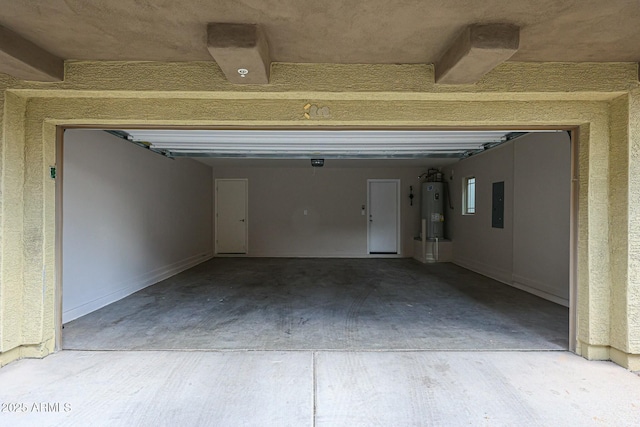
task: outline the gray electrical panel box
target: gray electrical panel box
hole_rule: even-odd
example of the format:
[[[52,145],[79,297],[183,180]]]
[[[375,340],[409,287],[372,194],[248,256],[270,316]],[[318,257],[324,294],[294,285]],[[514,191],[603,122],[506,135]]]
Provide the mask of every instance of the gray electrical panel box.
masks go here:
[[[494,182],[492,186],[492,228],[504,228],[504,181],[500,182]]]
[[[426,220],[427,230],[427,239],[444,238],[444,187],[445,183],[439,182],[426,182],[422,184],[421,199],[421,218]]]

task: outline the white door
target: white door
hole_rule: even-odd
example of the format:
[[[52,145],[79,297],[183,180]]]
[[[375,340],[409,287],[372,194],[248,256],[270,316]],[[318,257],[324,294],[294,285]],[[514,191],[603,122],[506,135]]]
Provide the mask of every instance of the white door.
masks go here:
[[[400,194],[400,180],[368,180],[368,200],[369,212],[368,241],[370,254],[399,254],[400,206],[399,200]]]
[[[216,195],[215,199],[216,219],[216,253],[225,254],[247,254],[248,223],[247,218],[247,209],[248,181],[245,179],[216,179]]]

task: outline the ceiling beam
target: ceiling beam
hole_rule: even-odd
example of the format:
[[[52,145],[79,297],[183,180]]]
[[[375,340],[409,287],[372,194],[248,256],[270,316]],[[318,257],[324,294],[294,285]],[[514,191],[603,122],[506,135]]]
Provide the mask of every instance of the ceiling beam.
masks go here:
[[[0,25],[0,72],[13,76],[20,80],[41,81],[51,82],[56,81],[62,81],[64,78],[64,61],[60,58],[54,55],[14,32]]]
[[[489,24],[483,25],[475,24],[467,27],[449,47],[435,65],[435,82],[442,84],[473,84],[494,68],[507,60],[519,49],[519,27],[509,24]]]
[[[207,28],[208,44],[208,50],[222,70],[226,77],[231,83],[240,84],[268,84],[269,80],[271,59],[270,59],[268,42],[262,29],[256,24],[210,23]]]

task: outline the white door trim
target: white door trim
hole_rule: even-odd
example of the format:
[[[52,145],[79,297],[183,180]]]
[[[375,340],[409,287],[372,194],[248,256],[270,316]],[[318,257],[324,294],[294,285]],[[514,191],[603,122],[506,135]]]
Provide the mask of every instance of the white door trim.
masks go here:
[[[401,236],[401,179],[367,179],[367,213],[366,217],[367,225],[367,254],[371,257],[402,257],[401,250],[402,245]],[[396,239],[396,254],[371,254],[370,230],[371,228],[370,216],[371,212],[371,183],[376,182],[396,183],[397,195],[396,206],[397,210]]]
[[[248,230],[249,232],[248,223],[249,223],[248,206],[249,202],[248,197],[248,178],[224,178],[218,179],[217,177],[214,181],[214,228],[215,232],[214,239],[214,243],[215,255],[220,256],[232,256],[247,255],[249,252],[249,241]],[[217,238],[218,234],[218,181],[244,181],[245,183],[245,232],[245,254],[234,254],[230,255],[224,254],[219,254],[218,247],[218,240]]]

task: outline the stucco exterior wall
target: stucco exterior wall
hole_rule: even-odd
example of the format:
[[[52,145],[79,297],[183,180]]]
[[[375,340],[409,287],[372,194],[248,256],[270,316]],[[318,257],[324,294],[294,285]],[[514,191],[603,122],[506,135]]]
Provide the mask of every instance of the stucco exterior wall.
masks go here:
[[[627,307],[628,257],[629,230],[628,223],[628,210],[629,204],[627,183],[629,179],[629,119],[629,98],[627,94],[611,101],[610,153],[609,164],[610,171],[609,176],[610,192],[609,203],[610,209],[609,232],[611,284],[611,345],[623,351],[628,351],[628,324],[626,320],[628,315]]]
[[[577,268],[577,352],[591,359],[615,358],[616,362],[640,370],[638,295],[640,268],[632,258],[640,252],[640,224],[629,222],[629,254],[613,274],[610,259],[614,255],[610,241],[611,207],[627,206],[630,220],[638,222],[639,205],[624,188],[638,193],[640,182],[634,182],[639,173],[618,175],[615,193],[610,184],[610,169],[627,146],[631,170],[639,169],[640,123],[630,117],[639,115],[637,64],[503,64],[475,85],[443,86],[433,84],[433,68],[426,65],[351,65],[273,64],[271,84],[264,86],[235,86],[228,83],[213,63],[107,63],[69,62],[63,83],[9,82],[5,95],[2,149],[2,268],[0,330],[2,341],[0,365],[20,357],[44,356],[54,350],[56,323],[55,182],[48,177],[48,166],[56,163],[56,126],[90,125],[95,126],[249,126],[322,127],[326,126],[459,127],[527,128],[555,126],[579,129]],[[307,121],[302,107],[308,103],[329,107],[331,117]],[[629,316],[612,316],[612,305],[625,307]],[[620,101],[629,93],[628,115]],[[629,137],[625,137],[625,123],[629,122]]]
[[[628,297],[627,306],[629,346],[628,352],[636,355],[640,354],[640,90],[636,89],[630,92],[629,115],[629,151],[628,155],[629,163],[628,193],[628,262],[627,293]],[[636,369],[640,369],[640,357],[636,356],[635,363]]]
[[[4,203],[4,191],[3,182],[4,161],[3,160],[5,151],[4,148],[4,133],[3,129],[4,117],[5,90],[7,86],[8,77],[0,75],[0,108],[2,108],[2,112],[0,114],[0,167],[3,167],[0,171],[0,325],[4,324],[3,316],[5,312],[4,306],[5,302],[3,288],[2,284],[3,280],[4,264],[4,254],[2,250],[4,238],[4,211],[3,207]],[[3,328],[0,327],[0,351],[2,351],[3,341],[4,341]]]
[[[24,216],[23,195],[24,167],[24,115],[26,104],[24,99],[10,93],[5,93],[5,111],[3,123],[2,176],[2,248],[1,294],[0,328],[2,336],[0,348],[3,352],[23,344],[21,333],[23,321],[23,302],[22,285],[24,281],[23,256],[23,220]]]

